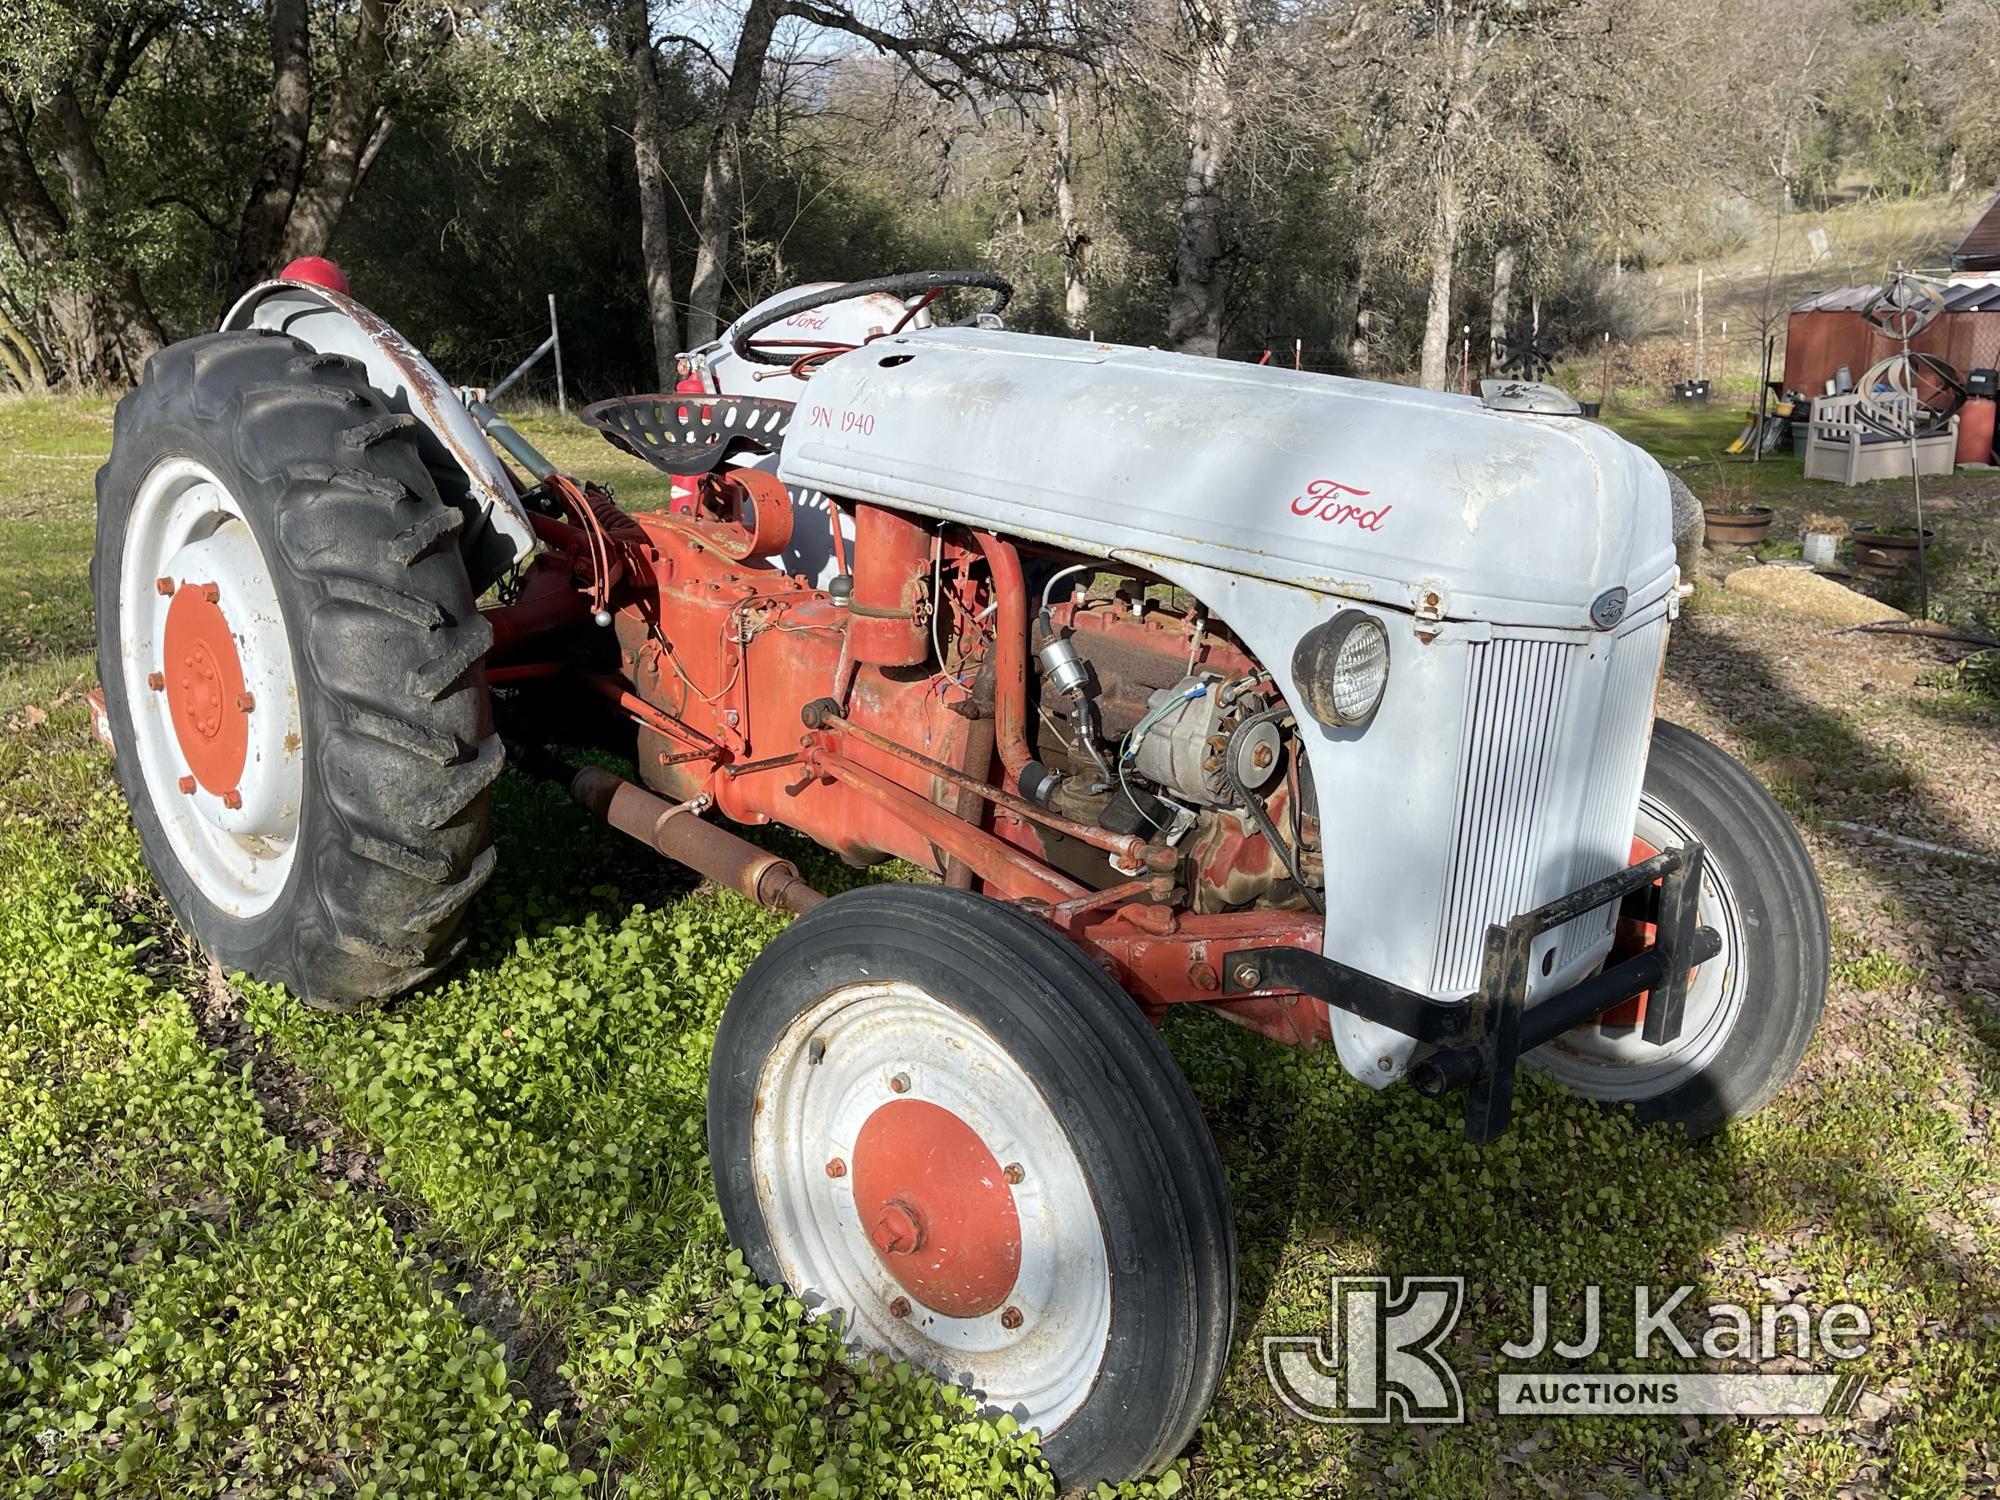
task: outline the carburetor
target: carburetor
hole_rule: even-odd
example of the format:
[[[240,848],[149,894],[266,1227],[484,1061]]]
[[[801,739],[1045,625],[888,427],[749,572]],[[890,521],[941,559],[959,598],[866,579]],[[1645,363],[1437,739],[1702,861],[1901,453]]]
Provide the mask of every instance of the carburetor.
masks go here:
[[[1264,705],[1264,699],[1246,691],[1248,681],[1229,684],[1216,675],[1190,676],[1149,696],[1148,711],[1134,731],[1130,763],[1140,776],[1199,805],[1231,805],[1236,799],[1223,770],[1230,756],[1236,778],[1247,791],[1259,791],[1272,781],[1282,764],[1280,731],[1274,722],[1260,723],[1238,736],[1238,725]]]

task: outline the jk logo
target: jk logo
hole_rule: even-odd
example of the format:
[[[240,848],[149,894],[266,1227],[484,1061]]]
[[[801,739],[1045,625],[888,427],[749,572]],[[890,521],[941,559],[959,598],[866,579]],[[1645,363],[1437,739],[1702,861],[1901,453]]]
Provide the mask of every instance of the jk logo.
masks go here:
[[[1331,1277],[1332,1308],[1328,1336],[1273,1336],[1263,1339],[1266,1371],[1275,1393],[1297,1414],[1321,1423],[1460,1423],[1464,1421],[1463,1399],[1456,1373],[1437,1351],[1458,1321],[1464,1298],[1463,1277],[1408,1277],[1393,1297],[1388,1277]]]

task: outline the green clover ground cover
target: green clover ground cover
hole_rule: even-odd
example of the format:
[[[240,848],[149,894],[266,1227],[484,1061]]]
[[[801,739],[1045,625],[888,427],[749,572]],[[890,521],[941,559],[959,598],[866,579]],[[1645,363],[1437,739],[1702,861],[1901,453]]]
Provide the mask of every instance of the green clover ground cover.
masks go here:
[[[327,1018],[261,986],[241,985],[219,1021],[208,977],[160,908],[80,702],[88,627],[14,586],[82,566],[73,535],[0,528],[0,584],[24,641],[0,680],[0,1494],[1050,1495],[1033,1443],[904,1367],[853,1363],[794,1300],[748,1282],[726,1244],[708,1177],[703,1120],[706,1053],[730,987],[779,919],[685,882],[536,785],[505,777],[495,799],[501,871],[477,908],[472,952],[438,984],[385,1013]],[[1808,1074],[1767,1114],[1698,1148],[1528,1081],[1516,1132],[1487,1149],[1467,1145],[1450,1106],[1353,1085],[1330,1055],[1298,1054],[1199,1016],[1175,1017],[1167,1034],[1217,1130],[1237,1208],[1244,1276],[1236,1357],[1198,1442],[1157,1493],[1834,1495],[1855,1490],[1950,1497],[1985,1484],[2000,1431],[2000,1298],[1992,1071],[1963,1066],[1985,1043],[1974,1018],[1918,1003],[1923,974],[1847,932],[1835,984],[1845,1008]],[[1870,1307],[1880,1331],[1860,1366],[1890,1415],[1820,1424],[1491,1418],[1498,1345],[1525,1330],[1532,1284],[1569,1318],[1586,1283],[1607,1285],[1604,1368],[1629,1365],[1631,1283],[1698,1286],[1694,1302],[1776,1296],[1759,1278],[1818,1305],[1850,1297]],[[1475,1420],[1455,1428],[1323,1428],[1285,1412],[1265,1385],[1257,1336],[1325,1329],[1327,1273],[1466,1275],[1468,1310],[1451,1347]],[[0,436],[62,452],[93,440],[100,412],[0,412]],[[87,464],[52,519],[87,519]],[[794,849],[829,888],[855,877]]]

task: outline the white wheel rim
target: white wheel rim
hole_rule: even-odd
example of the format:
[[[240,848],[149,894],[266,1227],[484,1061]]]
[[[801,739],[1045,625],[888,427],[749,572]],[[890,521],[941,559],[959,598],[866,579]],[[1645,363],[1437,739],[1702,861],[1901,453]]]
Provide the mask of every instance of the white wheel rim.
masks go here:
[[[1725,872],[1711,854],[1705,861],[1698,904],[1698,923],[1716,930],[1722,941],[1721,952],[1698,968],[1690,980],[1680,1037],[1663,1047],[1645,1043],[1639,1025],[1609,1026],[1590,1024],[1574,1029],[1530,1054],[1531,1061],[1577,1091],[1594,1098],[1618,1102],[1634,1102],[1662,1095],[1684,1084],[1710,1066],[1729,1041],[1739,1021],[1745,998],[1744,952],[1745,930],[1741,909]],[[1635,836],[1658,850],[1678,847],[1696,838],[1691,828],[1662,803],[1645,796],[1635,819]]]
[[[1097,1380],[1109,1339],[1111,1288],[1101,1219],[1075,1148],[1049,1102],[1007,1050],[984,1028],[914,985],[889,980],[845,986],[809,1008],[788,1027],[761,1070],[752,1135],[752,1166],[759,1202],[783,1278],[819,1314],[840,1313],[850,1342],[901,1357],[961,1386],[1046,1437],[1080,1408]],[[991,1310],[958,1317],[923,1301],[871,1240],[857,1196],[864,1177],[882,1179],[862,1131],[879,1112],[914,1101],[946,1110],[977,1136],[1000,1169],[1019,1224],[1019,1273]],[[990,1196],[997,1186],[982,1180],[972,1191]],[[921,1220],[930,1210],[917,1201],[910,1206]]]
[[[289,636],[265,557],[240,503],[208,468],[191,458],[163,459],[144,477],[128,515],[119,572],[120,675],[132,723],[132,743],[118,748],[138,768],[148,798],[179,864],[205,899],[229,916],[248,919],[271,907],[284,887],[295,855],[303,778],[303,750],[297,685]],[[162,686],[170,673],[185,673],[186,665],[165,660],[168,616],[178,592],[213,584],[248,698],[219,708],[244,720],[245,753],[233,787],[198,784],[183,791],[192,770],[170,702],[188,679]]]

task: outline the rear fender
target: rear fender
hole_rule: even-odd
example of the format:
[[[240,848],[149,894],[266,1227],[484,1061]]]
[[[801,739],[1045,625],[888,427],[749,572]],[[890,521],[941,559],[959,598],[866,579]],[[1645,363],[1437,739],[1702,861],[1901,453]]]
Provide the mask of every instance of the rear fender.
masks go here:
[[[465,407],[434,366],[384,320],[347,293],[303,281],[278,279],[255,286],[230,309],[221,325],[224,330],[260,328],[295,336],[318,352],[345,355],[363,363],[370,384],[385,395],[393,409],[413,416],[423,428],[421,443],[425,460],[445,499],[465,515],[460,545],[475,591],[480,591],[529,554],[535,544],[532,524],[509,475]]]

